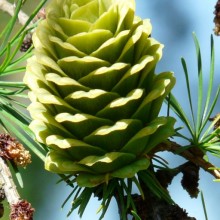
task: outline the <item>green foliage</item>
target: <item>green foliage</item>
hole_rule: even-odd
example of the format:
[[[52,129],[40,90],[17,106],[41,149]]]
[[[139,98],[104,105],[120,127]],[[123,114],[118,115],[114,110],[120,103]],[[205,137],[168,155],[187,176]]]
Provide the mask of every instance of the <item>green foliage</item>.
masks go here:
[[[205,220],[208,220],[208,214],[207,216],[206,206],[203,193],[201,190],[201,198],[204,212],[205,218]]]
[[[193,34],[194,41],[196,49],[197,62],[198,66],[198,90],[197,111],[194,108],[192,97],[192,92],[190,86],[189,72],[188,71],[185,59],[182,57],[182,64],[185,76],[186,81],[186,85],[190,110],[191,115],[189,116],[186,114],[183,108],[173,94],[171,94],[168,100],[170,106],[173,111],[179,119],[183,122],[189,133],[191,137],[181,134],[178,130],[176,135],[189,141],[189,145],[182,148],[182,150],[192,147],[196,147],[202,150],[204,154],[207,152],[211,152],[213,155],[218,156],[220,155],[220,143],[219,134],[220,128],[218,127],[214,130],[214,125],[219,121],[220,115],[217,115],[214,120],[210,123],[211,117],[214,117],[213,112],[216,106],[216,104],[219,98],[220,90],[220,86],[218,86],[217,90],[213,95],[214,67],[215,63],[214,44],[213,38],[211,35],[211,57],[210,64],[209,79],[206,97],[204,93],[205,89],[205,85],[203,81],[203,75],[202,62],[200,48],[199,43],[195,34]]]
[[[1,126],[0,130],[11,134],[18,138],[22,143],[41,159],[44,160],[46,152],[45,146],[34,141],[34,136],[32,132],[29,128],[30,118],[25,112],[27,100],[27,86],[22,82],[17,81],[21,76],[19,78],[19,73],[23,73],[26,69],[26,61],[32,54],[32,47],[24,53],[21,53],[20,50],[22,44],[28,32],[29,32],[37,25],[30,25],[30,23],[37,13],[42,6],[46,1],[42,1],[31,15],[30,17],[24,26],[20,27],[17,22],[18,14],[21,9],[23,5],[22,0],[18,0],[16,5],[15,14],[10,20],[2,31],[0,37],[0,58],[1,62],[0,69],[0,122]],[[13,166],[16,177],[17,177],[21,187],[22,187],[22,180],[17,169]],[[12,81],[5,81],[6,77]]]

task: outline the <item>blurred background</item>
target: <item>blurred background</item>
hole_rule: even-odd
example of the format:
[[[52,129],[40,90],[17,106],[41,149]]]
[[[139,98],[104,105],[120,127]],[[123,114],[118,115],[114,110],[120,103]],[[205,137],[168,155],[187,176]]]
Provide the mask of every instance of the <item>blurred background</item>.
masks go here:
[[[216,0],[207,0],[203,1],[199,0],[172,1],[168,0],[136,0],[136,14],[143,19],[149,18],[153,26],[153,31],[152,36],[165,45],[163,52],[163,56],[157,68],[157,72],[172,70],[177,78],[177,82],[173,92],[181,103],[188,109],[187,96],[185,88],[184,74],[182,68],[180,58],[184,57],[187,63],[191,82],[193,90],[194,101],[196,104],[197,84],[197,69],[195,49],[191,32],[195,32],[200,43],[203,63],[204,75],[204,82],[208,81],[209,66],[210,60],[210,37],[213,32],[214,25],[213,20],[214,16],[213,13]],[[24,189],[18,189],[22,197],[30,201],[36,210],[34,220],[64,220],[72,204],[70,204],[61,209],[61,205],[72,190],[63,183],[55,184],[59,180],[58,176],[45,171],[42,163],[35,157],[33,157],[33,163],[21,172],[24,179]],[[177,204],[188,212],[190,216],[194,217],[198,220],[206,220],[203,211],[200,194],[196,199],[191,199],[187,192],[183,190],[180,183],[181,179],[180,173],[173,181],[169,188],[172,197]],[[203,192],[205,198],[207,211],[209,220],[219,220],[219,213],[218,213],[220,194],[220,183],[213,182],[213,177],[200,169],[200,188]],[[81,220],[98,219],[99,215],[96,212],[100,205],[96,199],[92,199]],[[215,38],[216,65],[215,78],[215,89],[220,83],[220,36]],[[119,219],[117,207],[114,200],[111,205],[103,220],[115,220]],[[183,162],[182,158],[167,153],[163,153],[163,157],[168,161],[170,167],[174,167]],[[27,14],[41,1],[35,1],[27,0],[24,10]],[[9,18],[7,14],[0,12],[0,31]],[[79,220],[76,209],[68,219]],[[214,159],[216,166],[220,166],[220,160]],[[220,104],[219,100],[217,106],[215,113],[219,112]],[[165,108],[160,115],[166,115]],[[177,121],[176,126],[182,126]]]

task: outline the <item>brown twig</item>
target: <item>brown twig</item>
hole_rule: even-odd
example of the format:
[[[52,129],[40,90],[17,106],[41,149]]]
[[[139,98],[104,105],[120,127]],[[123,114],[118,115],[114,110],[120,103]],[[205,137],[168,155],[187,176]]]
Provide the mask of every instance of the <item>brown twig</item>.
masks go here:
[[[8,202],[10,203],[8,204],[13,204],[17,203],[20,199],[20,197],[17,191],[16,186],[13,181],[10,170],[9,171],[8,165],[7,165],[5,160],[1,157],[0,158],[0,176],[2,185]]]
[[[194,147],[194,148],[192,151],[191,148],[180,151],[182,147],[182,146],[172,141],[168,141],[158,145],[155,149],[153,153],[164,151],[168,151],[181,156],[195,164],[200,167],[204,170],[208,172],[212,175],[217,179],[220,179],[220,171],[216,169],[215,170],[215,166],[209,162],[203,159],[203,155],[200,151],[199,148]]]
[[[1,157],[0,158],[0,177],[2,185],[2,187],[6,196],[7,200],[10,205],[11,211],[10,216],[10,220],[33,220],[33,217],[34,209],[32,208],[30,203],[26,201],[21,199],[19,194],[13,181],[10,170],[5,160]]]
[[[0,181],[6,197],[11,209],[10,218],[10,220],[33,220],[33,217],[34,209],[32,208],[30,203],[26,201],[21,199],[19,194],[17,190],[11,174],[11,172],[6,161],[6,160],[10,161],[16,165],[19,166],[17,165],[24,167],[31,162],[29,151],[25,150],[25,149],[22,144],[19,143],[16,139],[12,137],[8,134],[0,134]]]

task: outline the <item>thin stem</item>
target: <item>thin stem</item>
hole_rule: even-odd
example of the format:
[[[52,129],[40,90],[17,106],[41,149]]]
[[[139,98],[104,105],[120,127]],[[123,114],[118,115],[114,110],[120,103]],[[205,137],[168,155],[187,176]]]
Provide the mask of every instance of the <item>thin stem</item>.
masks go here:
[[[215,177],[215,178],[220,179],[220,171],[216,169],[215,170],[215,166],[209,162],[203,159],[203,155],[199,155],[192,151],[192,148],[186,149],[185,150],[180,152],[180,148],[182,148],[183,147],[175,142],[170,141],[168,142],[159,144],[157,148],[151,153],[154,153],[164,151],[169,151],[175,154],[177,154],[177,152],[179,152],[178,154],[188,160],[202,168],[204,170],[208,172]]]
[[[15,6],[16,5],[12,4],[6,0],[0,0],[0,9],[5,12],[6,12],[11,16],[13,17],[15,13]],[[18,16],[18,18],[19,22],[22,26],[26,24],[26,23],[29,18],[29,16],[27,14],[20,10]]]
[[[17,191],[16,186],[13,181],[12,176],[10,170],[7,165],[5,160],[1,157],[0,158],[0,177],[3,187],[8,203],[9,201],[10,206],[19,202],[20,198],[20,197]]]

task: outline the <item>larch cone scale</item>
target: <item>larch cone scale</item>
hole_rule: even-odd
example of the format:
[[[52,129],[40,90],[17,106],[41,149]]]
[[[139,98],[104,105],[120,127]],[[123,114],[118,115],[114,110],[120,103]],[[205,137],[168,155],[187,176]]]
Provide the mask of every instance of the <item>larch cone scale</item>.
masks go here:
[[[135,15],[135,4],[133,0],[52,0],[46,9],[46,18],[40,22],[33,36],[34,54],[28,61],[26,73],[24,77],[24,81],[30,89],[29,95],[31,103],[28,109],[33,120],[29,126],[36,135],[36,140],[47,145],[49,150],[45,163],[45,168],[50,171],[61,174],[72,174],[77,176],[77,182],[80,186],[93,187],[113,178],[129,178],[134,176],[138,171],[148,169],[150,161],[147,155],[155,146],[166,139],[174,133],[173,127],[175,120],[170,117],[158,117],[163,102],[175,83],[175,79],[172,72],[165,72],[155,75],[155,68],[162,55],[162,44],[150,37],[152,28],[149,19],[143,20]]]

